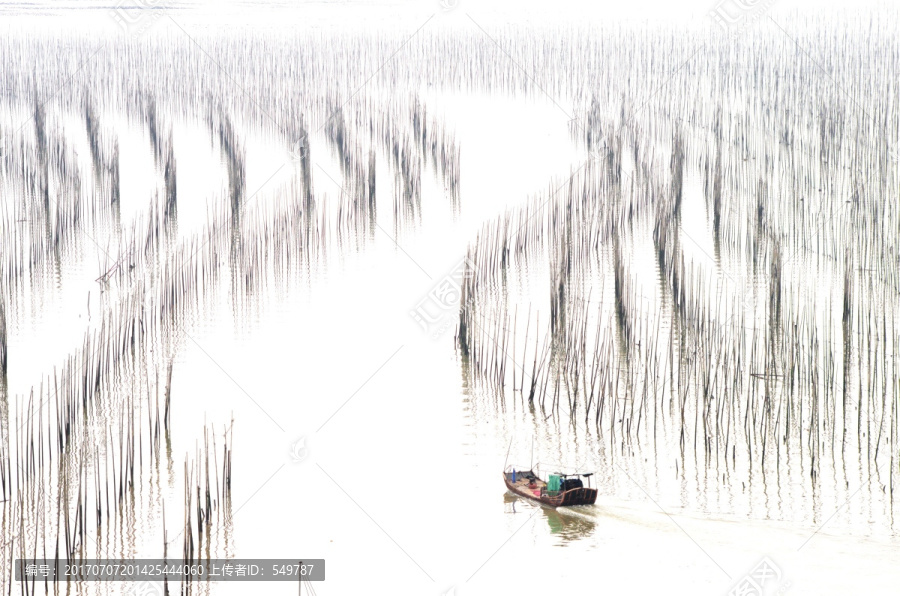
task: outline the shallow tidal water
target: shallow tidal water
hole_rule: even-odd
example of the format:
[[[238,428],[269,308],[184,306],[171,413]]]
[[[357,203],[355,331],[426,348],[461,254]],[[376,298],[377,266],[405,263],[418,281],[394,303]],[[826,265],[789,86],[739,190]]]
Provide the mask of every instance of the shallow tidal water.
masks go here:
[[[88,542],[134,557],[159,557],[165,524],[170,552],[180,553],[185,460],[195,461],[207,426],[220,436],[226,427],[233,454],[230,518],[210,532],[206,553],[242,558],[325,558],[328,579],[314,587],[316,593],[489,594],[566,589],[615,593],[728,594],[765,560],[777,570],[765,594],[895,594],[900,576],[900,537],[894,520],[896,459],[877,467],[855,451],[843,459],[827,454],[818,479],[804,477],[803,456],[788,449],[783,473],[759,467],[753,457],[729,467],[700,451],[681,448],[671,399],[651,408],[642,433],[623,442],[580,414],[531,404],[510,382],[503,393],[475,379],[454,338],[459,318],[458,299],[425,329],[413,314],[434,287],[455,272],[482,228],[563,184],[583,167],[585,147],[572,137],[570,115],[548,94],[437,89],[425,85],[411,90],[452,136],[459,153],[458,200],[446,179],[424,160],[416,215],[408,217],[396,200],[395,169],[385,148],[375,150],[375,199],[371,224],[363,233],[347,210],[348,173],[326,132],[311,132],[307,145],[316,209],[323,230],[319,248],[277,271],[261,266],[247,287],[227,250],[209,257],[223,272],[207,283],[166,342],[147,344],[147,366],[116,379],[116,391],[151,410],[171,362],[171,425],[157,460],[143,468],[133,491],[133,523],[88,531]],[[116,138],[120,194],[116,227],[90,229],[74,249],[57,256],[55,270],[37,275],[6,303],[9,353],[5,415],[10,445],[26,439],[15,413],[29,407],[28,396],[76,351],[132,287],[96,281],[113,265],[116,246],[132,227],[141,231],[165,187],[145,124],[106,105],[98,116],[107,138]],[[228,208],[232,184],[225,142],[209,132],[215,128],[187,110],[160,114],[170,125],[179,201],[171,246],[193,243]],[[297,198],[303,174],[291,146],[267,129],[234,119],[244,167],[243,225],[249,229]],[[683,256],[724,301],[764,291],[767,284],[718,251],[699,160],[687,160],[681,214]],[[527,467],[534,461],[544,473],[562,470],[591,471],[600,496],[593,507],[549,509],[508,494],[499,475],[506,463]],[[656,274],[652,224],[641,219],[621,237],[642,314],[652,312],[664,336],[676,333]],[[803,253],[785,268],[810,300],[839,304],[845,271]],[[104,183],[94,176],[80,110],[47,103],[48,126],[72,144],[88,198]],[[547,313],[549,263],[534,258],[500,289],[522,313],[529,307]],[[613,318],[612,257],[601,259],[583,289],[598,322]],[[84,424],[87,444],[105,437],[104,424],[132,406],[111,403]],[[2,185],[6,214],[35,197],[11,176]],[[96,584],[74,586],[75,593],[117,594],[161,588]],[[30,106],[7,95],[3,122],[28,121]],[[195,585],[196,593],[245,594],[248,583]],[[267,594],[296,594],[296,584],[267,583],[250,588]],[[513,342],[511,365],[527,371],[526,345]],[[7,504],[3,543],[19,539]],[[217,23],[196,17],[188,21],[209,35]],[[178,35],[178,30],[160,21],[156,35]],[[622,168],[639,180],[638,165],[625,158]],[[40,530],[26,531],[31,545]],[[148,266],[147,280],[161,274]],[[819,328],[832,325],[826,312]]]

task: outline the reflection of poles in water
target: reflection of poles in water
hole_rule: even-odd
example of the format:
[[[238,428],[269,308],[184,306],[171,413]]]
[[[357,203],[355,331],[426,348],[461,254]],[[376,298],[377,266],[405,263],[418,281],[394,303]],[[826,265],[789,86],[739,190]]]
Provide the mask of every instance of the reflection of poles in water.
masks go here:
[[[515,506],[519,499],[520,498],[508,491],[504,495],[504,509],[505,513],[517,513]]]

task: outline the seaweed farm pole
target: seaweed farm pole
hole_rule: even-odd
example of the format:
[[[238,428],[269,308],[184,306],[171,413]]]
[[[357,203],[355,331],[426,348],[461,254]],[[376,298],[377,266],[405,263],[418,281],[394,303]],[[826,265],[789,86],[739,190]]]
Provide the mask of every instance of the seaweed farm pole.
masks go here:
[[[512,346],[512,350],[514,354],[516,343],[516,334],[517,312],[518,306],[517,304],[514,310],[513,321]],[[512,368],[513,377],[512,382],[512,387],[513,395],[515,392],[516,382],[516,367],[515,362]],[[505,359],[504,361],[504,368],[505,366]]]
[[[533,471],[533,459],[534,441],[534,437],[532,436],[531,450],[531,454],[530,465],[529,469]]]
[[[530,326],[530,321],[531,305],[529,302],[529,309],[527,318],[526,325],[525,337],[523,341],[523,354],[522,359],[523,365],[526,361],[526,357],[527,345],[528,334]],[[523,368],[523,372],[521,378],[519,390],[520,394],[521,394],[523,390],[525,373],[525,369]],[[515,342],[513,342],[513,349],[515,349]],[[515,390],[515,383],[512,388]]]
[[[0,292],[0,382],[5,383],[5,379],[7,374],[7,334],[4,303],[5,303],[3,292]]]

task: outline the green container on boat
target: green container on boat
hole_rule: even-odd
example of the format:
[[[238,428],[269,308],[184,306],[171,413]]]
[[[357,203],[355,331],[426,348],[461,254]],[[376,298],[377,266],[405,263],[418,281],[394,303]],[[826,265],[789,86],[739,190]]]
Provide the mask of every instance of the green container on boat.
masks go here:
[[[547,488],[548,491],[558,491],[560,488],[560,475],[549,475],[549,478]]]

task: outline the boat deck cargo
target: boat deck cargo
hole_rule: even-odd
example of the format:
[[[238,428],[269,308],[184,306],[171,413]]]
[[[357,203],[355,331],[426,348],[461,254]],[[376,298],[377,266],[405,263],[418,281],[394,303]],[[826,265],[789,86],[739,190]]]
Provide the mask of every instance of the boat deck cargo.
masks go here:
[[[580,477],[588,478],[593,474],[550,474],[547,482],[542,480],[531,470],[519,470],[511,469],[503,473],[504,482],[509,490],[523,497],[538,501],[552,507],[595,504],[598,489],[584,486]]]

